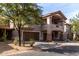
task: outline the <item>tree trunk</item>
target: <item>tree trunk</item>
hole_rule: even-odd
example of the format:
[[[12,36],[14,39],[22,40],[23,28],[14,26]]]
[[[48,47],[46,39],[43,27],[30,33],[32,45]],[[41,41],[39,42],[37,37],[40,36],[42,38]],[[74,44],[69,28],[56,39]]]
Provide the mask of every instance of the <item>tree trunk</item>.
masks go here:
[[[21,28],[19,26],[18,30],[19,40],[19,46],[21,46]]]

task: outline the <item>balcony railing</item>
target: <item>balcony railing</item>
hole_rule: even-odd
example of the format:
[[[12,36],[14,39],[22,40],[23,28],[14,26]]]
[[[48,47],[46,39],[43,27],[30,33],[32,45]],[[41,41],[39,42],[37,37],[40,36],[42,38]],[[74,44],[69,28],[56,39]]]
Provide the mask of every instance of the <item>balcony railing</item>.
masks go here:
[[[40,25],[36,25],[26,26],[24,27],[30,28],[34,30],[38,30],[42,29],[43,30],[47,30],[47,28],[51,29],[52,30],[58,30],[63,31],[64,30],[63,27],[64,26],[58,25],[53,24],[49,25],[45,24],[47,25],[42,25],[42,28]],[[49,26],[50,26],[50,27],[49,28]]]
[[[40,25],[27,25],[23,27],[27,28],[31,28],[33,30],[40,30],[40,28],[41,30]]]
[[[6,28],[10,26],[7,24],[0,24],[0,28]]]
[[[43,25],[42,29],[43,27],[43,30],[47,30],[48,26],[51,26],[49,28],[52,30],[59,30],[63,31],[63,26],[57,24],[53,24],[49,25],[45,24],[47,25]]]

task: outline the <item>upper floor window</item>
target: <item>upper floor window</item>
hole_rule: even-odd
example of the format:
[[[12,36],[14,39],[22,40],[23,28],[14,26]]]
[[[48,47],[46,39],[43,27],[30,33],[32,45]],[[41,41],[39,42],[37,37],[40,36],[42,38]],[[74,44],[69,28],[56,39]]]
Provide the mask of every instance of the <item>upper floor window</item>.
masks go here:
[[[58,20],[60,19],[53,19],[52,17],[52,24],[58,24],[60,22]]]

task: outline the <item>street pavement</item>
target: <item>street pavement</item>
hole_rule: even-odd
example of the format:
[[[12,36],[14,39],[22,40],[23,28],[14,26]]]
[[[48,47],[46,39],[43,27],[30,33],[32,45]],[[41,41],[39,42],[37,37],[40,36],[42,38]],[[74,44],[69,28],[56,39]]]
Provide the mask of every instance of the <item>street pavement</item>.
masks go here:
[[[63,53],[51,52],[44,52],[35,51],[31,52],[26,52],[19,54],[11,55],[14,56],[79,56],[79,53]]]
[[[34,47],[34,51],[29,52],[31,51],[27,52],[26,52],[18,54],[12,55],[13,56],[79,56],[79,43],[56,43],[52,44],[46,43],[39,43],[41,44],[36,44]]]

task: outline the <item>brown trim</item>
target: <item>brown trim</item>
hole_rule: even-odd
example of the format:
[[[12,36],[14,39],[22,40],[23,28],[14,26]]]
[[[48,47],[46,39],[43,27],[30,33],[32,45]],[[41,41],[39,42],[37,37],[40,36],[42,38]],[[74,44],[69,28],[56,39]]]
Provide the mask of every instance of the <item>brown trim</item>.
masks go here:
[[[49,16],[53,15],[54,14],[59,14],[66,20],[67,19],[61,11],[60,10],[55,12],[49,13],[47,15],[43,16],[42,15],[43,19],[44,19]]]

